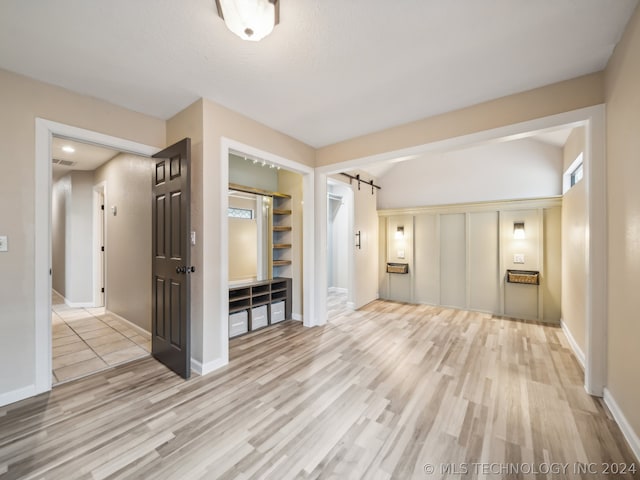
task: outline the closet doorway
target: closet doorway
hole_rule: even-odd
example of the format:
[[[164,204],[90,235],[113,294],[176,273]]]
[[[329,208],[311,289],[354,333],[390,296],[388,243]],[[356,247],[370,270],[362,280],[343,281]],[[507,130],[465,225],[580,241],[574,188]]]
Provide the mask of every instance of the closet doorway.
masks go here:
[[[353,308],[353,294],[352,287],[354,250],[357,239],[353,233],[354,215],[354,206],[353,191],[349,186],[329,179],[327,186],[327,279],[328,286],[327,296],[327,316],[329,320],[345,313]]]

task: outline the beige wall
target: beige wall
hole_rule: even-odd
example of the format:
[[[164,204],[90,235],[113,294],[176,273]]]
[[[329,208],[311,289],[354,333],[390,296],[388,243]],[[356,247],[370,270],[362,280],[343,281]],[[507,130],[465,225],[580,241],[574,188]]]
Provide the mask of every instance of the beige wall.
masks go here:
[[[153,175],[154,164],[151,159],[129,154],[120,154],[94,172],[94,184],[106,183],[105,211],[106,227],[106,308],[146,330],[151,332],[151,289],[150,285],[152,253],[152,208],[151,179]],[[112,206],[117,206],[117,214],[113,215]]]
[[[359,308],[378,298],[378,289],[377,274],[378,268],[377,261],[379,253],[378,239],[378,220],[376,204],[377,193],[372,196],[371,189],[364,186],[359,190],[355,182],[349,186],[353,192],[354,210],[354,232],[360,231],[361,249],[354,249],[354,273],[356,278],[352,280],[354,291],[352,297],[355,308]],[[376,179],[363,172],[350,172],[355,174],[359,173],[367,179],[376,182]]]
[[[14,273],[0,276],[0,326],[11,335],[0,335],[0,364],[13,366],[4,370],[0,380],[0,394],[27,388],[35,381],[35,300],[34,253],[35,225],[35,118],[39,117],[159,147],[165,143],[165,122],[101,101],[80,95],[21,76],[0,70],[0,103],[2,110],[0,117],[0,166],[3,172],[0,178],[0,188],[3,198],[10,198],[12,202],[0,202],[1,233],[8,236],[10,248],[8,252],[0,254],[0,271]]]
[[[281,169],[278,173],[278,191],[292,196],[290,203],[292,212],[291,221],[292,230],[290,233],[290,238],[292,246],[291,253],[292,264],[279,274],[290,275],[292,279],[292,314],[297,318],[302,317],[303,305],[303,260],[302,256],[303,250],[303,184],[301,175]]]
[[[586,255],[587,209],[586,181],[580,181],[564,194],[563,198],[562,227],[563,236],[562,241],[562,319],[581,351],[585,354],[586,342],[586,310],[587,288],[587,259]],[[573,130],[565,144],[564,153],[564,166],[565,172],[585,147],[585,131],[583,126]]]
[[[640,189],[637,182],[640,176],[640,10],[637,8],[607,67],[605,78],[607,110],[607,156],[609,260],[608,279],[608,375],[607,388],[619,406],[636,435],[640,435],[640,359],[640,324],[638,320],[640,312],[640,264]]]
[[[543,318],[558,323],[561,319],[562,283],[562,223],[561,219],[562,215],[562,207],[557,207],[545,209],[543,213],[543,227],[544,231],[543,248],[544,255],[543,262],[543,273],[544,277],[541,287],[543,291]]]
[[[205,236],[203,229],[203,191],[204,187],[203,170],[203,100],[198,100],[188,107],[167,121],[166,146],[177,142],[186,137],[191,138],[191,228],[196,234],[196,245],[191,247],[191,264],[197,268],[190,276],[191,286],[191,352],[192,358],[201,359],[203,354],[203,287],[205,272],[203,260],[203,244],[208,240]],[[205,271],[209,277],[216,275],[214,268]],[[210,180],[215,183],[219,176],[215,175]],[[208,263],[220,269],[219,263]],[[225,186],[225,194],[228,186]]]
[[[309,166],[313,166],[315,157],[314,149],[294,139],[206,99],[202,98],[167,122],[167,143],[172,143],[186,136],[192,137],[192,227],[200,239],[192,252],[192,264],[196,265],[196,273],[192,277],[192,356],[196,362],[213,365],[223,357],[223,346],[228,340],[220,338],[221,322],[226,322],[227,318],[221,318],[219,313],[222,304],[227,301],[227,293],[221,291],[221,278],[219,266],[227,252],[222,252],[220,241],[219,226],[222,221],[221,202],[222,194],[227,191],[227,185],[220,182],[222,162],[228,163],[228,157],[221,158],[221,138],[225,137]]]
[[[323,166],[348,160],[401,149],[509,125],[593,105],[604,103],[602,72],[593,74],[562,82],[480,104],[352,139],[322,148],[317,151],[316,166]]]
[[[52,288],[57,291],[60,295],[65,296],[66,269],[66,224],[67,200],[70,195],[71,183],[71,179],[70,175],[66,175],[57,180],[52,186],[52,230],[51,234],[52,240]]]
[[[249,281],[257,280],[258,260],[258,224],[256,219],[256,215],[261,215],[261,211],[256,208],[256,198],[263,198],[257,196],[253,199],[235,197],[230,195],[229,198],[229,207],[254,210],[254,218],[250,219],[236,218],[228,218],[229,240],[229,281],[236,281],[242,280]]]

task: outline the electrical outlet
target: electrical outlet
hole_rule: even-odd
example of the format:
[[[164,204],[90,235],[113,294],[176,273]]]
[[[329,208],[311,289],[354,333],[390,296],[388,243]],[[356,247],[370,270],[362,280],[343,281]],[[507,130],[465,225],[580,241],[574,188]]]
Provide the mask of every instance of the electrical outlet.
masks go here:
[[[0,252],[7,252],[8,250],[8,240],[7,236],[0,236]]]
[[[513,259],[513,263],[516,264],[524,264],[525,262],[525,255],[523,254],[514,254]]]

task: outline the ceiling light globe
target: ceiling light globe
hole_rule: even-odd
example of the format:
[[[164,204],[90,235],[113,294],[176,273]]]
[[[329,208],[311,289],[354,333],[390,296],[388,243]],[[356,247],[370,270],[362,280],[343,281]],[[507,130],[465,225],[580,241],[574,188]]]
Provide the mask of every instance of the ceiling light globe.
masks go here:
[[[223,18],[227,27],[231,31],[244,40],[253,41],[259,41],[271,33],[278,22],[278,4],[272,0],[216,0],[219,15]]]

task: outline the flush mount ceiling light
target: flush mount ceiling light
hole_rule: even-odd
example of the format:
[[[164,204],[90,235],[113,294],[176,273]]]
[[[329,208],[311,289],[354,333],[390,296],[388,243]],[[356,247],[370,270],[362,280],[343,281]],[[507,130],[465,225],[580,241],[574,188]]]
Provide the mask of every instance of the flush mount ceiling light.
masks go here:
[[[227,27],[235,34],[244,40],[253,41],[259,41],[271,33],[274,29],[275,25],[279,23],[279,0],[216,0],[216,4],[219,16],[223,19]]]
[[[62,149],[63,151],[69,153],[73,153],[75,152],[75,148],[71,146],[67,145],[66,145],[62,147]]]

